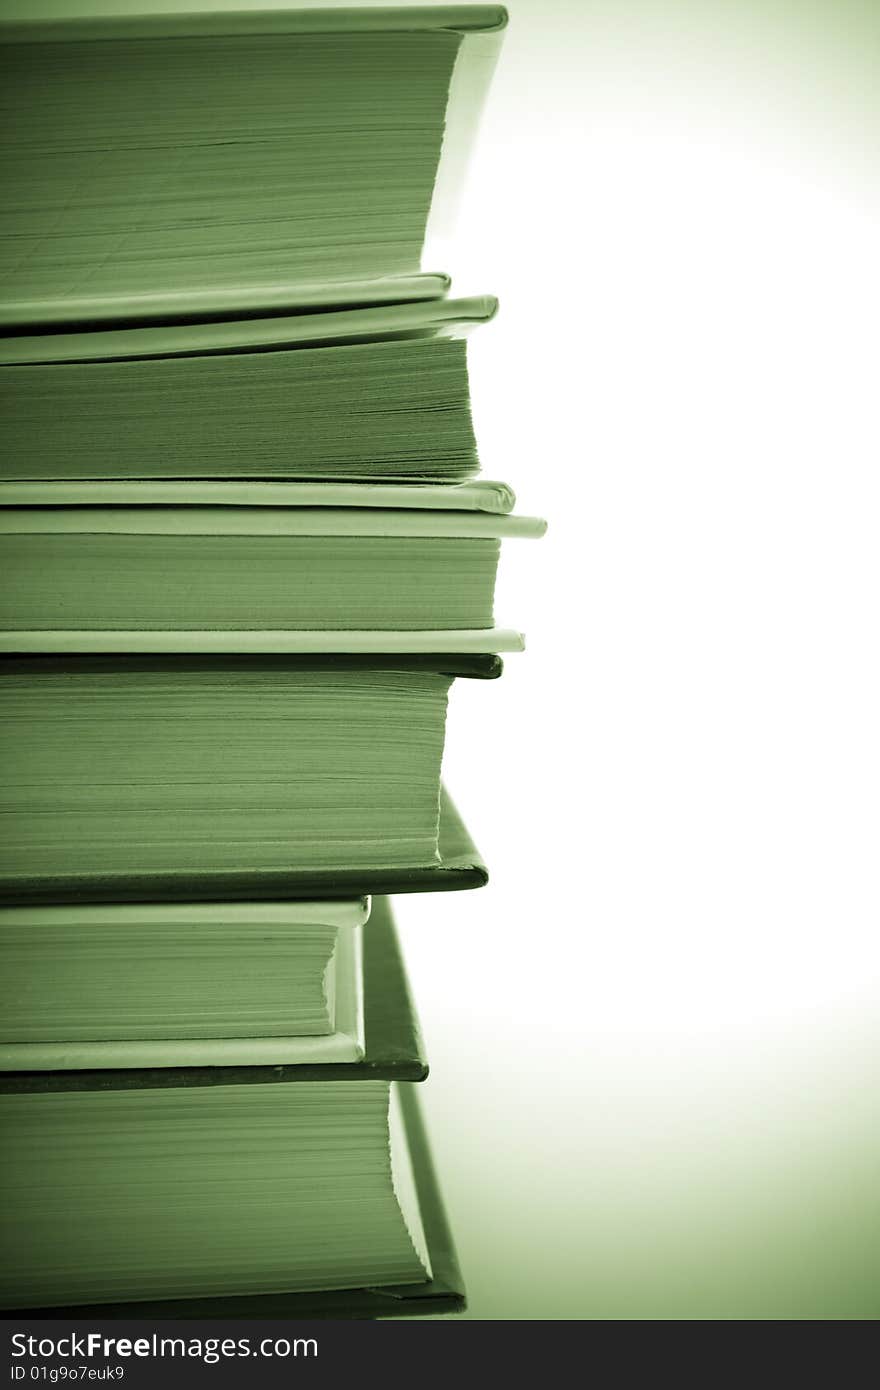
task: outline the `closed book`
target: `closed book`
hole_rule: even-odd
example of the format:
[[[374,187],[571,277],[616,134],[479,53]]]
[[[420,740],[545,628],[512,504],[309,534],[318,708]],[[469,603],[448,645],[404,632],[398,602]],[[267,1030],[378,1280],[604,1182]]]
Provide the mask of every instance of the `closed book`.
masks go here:
[[[14,326],[126,319],[154,319],[332,303],[358,304],[443,293],[446,281],[436,274],[420,279],[423,243],[444,234],[507,13],[497,5],[280,10],[28,23],[28,7],[13,0],[0,33],[4,103],[4,233],[0,241],[0,322]]]
[[[77,1070],[115,1066],[135,1067],[189,1064],[327,1062],[359,1060],[363,1055],[362,931],[369,915],[369,898],[313,900],[144,904],[83,902],[66,906],[0,906],[0,1070]]]
[[[26,634],[29,648],[54,651],[70,632],[104,634],[123,647],[117,633],[165,634],[198,631],[219,633],[486,630],[493,629],[495,580],[504,537],[540,537],[545,526],[539,519],[442,508],[315,507],[139,506],[0,508],[0,633],[6,650],[13,649],[17,633]]]
[[[455,483],[467,480],[479,467],[471,417],[466,352],[468,331],[492,318],[498,304],[491,296],[300,314],[82,332],[45,332],[5,337],[0,343],[0,481],[212,480]]]
[[[443,860],[440,849],[440,775],[448,692],[456,677],[495,679],[502,669],[497,656],[337,655],[318,656],[43,656],[0,660],[4,780],[0,796],[7,827],[0,853],[0,891],[8,902],[242,900],[357,894],[395,888],[399,879],[421,888],[443,882]]]

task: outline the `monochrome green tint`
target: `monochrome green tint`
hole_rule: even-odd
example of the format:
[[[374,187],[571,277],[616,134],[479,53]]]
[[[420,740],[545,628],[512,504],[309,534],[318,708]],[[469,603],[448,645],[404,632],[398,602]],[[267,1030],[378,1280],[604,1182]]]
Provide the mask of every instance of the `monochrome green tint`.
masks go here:
[[[6,661],[0,664],[0,719],[3,731],[4,780],[0,800],[5,829],[0,854],[0,880],[7,892],[32,881],[149,875],[253,874],[314,869],[353,870],[430,866],[438,863],[439,782],[447,696],[452,677],[442,671],[390,664],[318,667],[282,659],[120,659]]]
[[[447,336],[423,336],[266,351],[234,351],[140,359],[30,363],[0,366],[0,477],[7,479],[323,479],[334,481],[461,482],[479,468],[471,416],[464,339]],[[363,311],[363,331],[368,332],[369,311]]]
[[[493,594],[500,547],[499,539],[359,536],[83,534],[5,534],[0,552],[0,628],[6,631],[77,629],[250,630],[268,629],[418,630],[491,628],[493,621]]]
[[[285,924],[282,909],[269,914],[257,904],[240,910],[221,903],[147,912],[134,908],[6,909],[0,912],[0,1034],[3,1042],[26,1042],[259,1037],[329,1034],[334,1028],[333,983],[337,929],[327,924]]]
[[[441,28],[419,32],[178,34],[165,38],[160,19],[146,36],[7,43],[3,50],[0,86],[4,93],[4,207],[0,229],[0,297],[13,304],[113,297],[136,313],[144,297],[235,293],[245,300],[269,286],[284,286],[295,303],[297,286],[417,271],[441,148],[449,86],[462,35]]]
[[[32,1093],[0,1095],[0,1122],[7,1137],[0,1166],[4,1203],[0,1219],[0,1296],[7,1307],[336,1288],[425,1282],[428,1272],[407,1227],[417,1230],[417,1208],[405,1217],[395,1191],[389,1129],[389,1081],[355,1080]]]

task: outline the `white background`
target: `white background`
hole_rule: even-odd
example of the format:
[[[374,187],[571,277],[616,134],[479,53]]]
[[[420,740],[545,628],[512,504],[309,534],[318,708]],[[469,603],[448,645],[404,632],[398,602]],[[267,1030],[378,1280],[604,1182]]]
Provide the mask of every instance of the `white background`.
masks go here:
[[[505,543],[498,620],[525,629],[529,645],[496,686],[459,682],[451,694],[446,779],[493,873],[484,892],[397,902],[433,1069],[427,1088],[434,1138],[477,1317],[689,1316],[697,1302],[663,1289],[670,1272],[682,1288],[711,1268],[719,1306],[734,1309],[763,1262],[755,1242],[731,1261],[721,1223],[773,1230],[774,1193],[797,1187],[802,1237],[816,1208],[833,1209],[842,1155],[863,1151],[875,1112],[880,918],[878,911],[878,234],[877,51],[852,24],[853,6],[515,3],[459,222],[455,289],[499,293],[501,316],[471,339],[472,387],[485,475],[511,481],[524,509],[549,518],[545,541]],[[816,1165],[829,1144],[841,1149],[822,1177]]]

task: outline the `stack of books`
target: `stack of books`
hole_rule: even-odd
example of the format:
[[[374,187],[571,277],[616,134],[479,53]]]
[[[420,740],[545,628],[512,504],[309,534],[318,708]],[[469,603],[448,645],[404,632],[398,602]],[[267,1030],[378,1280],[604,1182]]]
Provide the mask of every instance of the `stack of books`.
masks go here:
[[[487,872],[440,780],[447,698],[456,679],[494,679],[522,638],[494,625],[493,590],[502,539],[541,535],[544,523],[515,515],[507,485],[477,480],[464,335],[494,314],[492,298],[450,299],[447,277],[419,271],[427,224],[443,215],[506,17],[499,6],[294,12],[5,26],[6,206],[1,226],[0,657],[3,745],[0,941],[3,1306],[49,1313],[390,1316],[461,1308],[464,1292],[413,1088],[428,1072],[387,894],[479,888]]]

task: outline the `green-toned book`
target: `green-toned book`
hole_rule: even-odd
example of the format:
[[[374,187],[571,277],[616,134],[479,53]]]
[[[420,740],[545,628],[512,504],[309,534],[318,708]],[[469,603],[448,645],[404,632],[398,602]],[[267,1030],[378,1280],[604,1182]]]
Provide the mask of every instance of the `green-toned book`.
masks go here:
[[[46,633],[48,650],[56,644],[48,634],[74,632],[398,631],[483,630],[492,628],[495,580],[503,536],[541,536],[545,525],[537,519],[461,510],[300,507],[68,507],[0,508],[0,629],[8,643],[14,632]]]
[[[364,944],[366,1053],[360,1063],[270,1067],[216,1067],[3,1074],[0,1080],[3,1140],[0,1191],[0,1304],[77,1315],[131,1316],[265,1315],[397,1316],[408,1311],[450,1311],[462,1304],[463,1290],[415,1102],[398,1083],[423,1079],[428,1069],[386,899],[378,899]]]
[[[369,914],[369,898],[278,902],[137,904],[115,903],[0,908],[0,1070],[76,1070],[124,1065],[130,1067],[179,1065],[182,1057],[203,1065],[353,1061],[363,1056],[361,930]]]
[[[487,885],[488,869],[445,788],[441,786],[437,855],[429,864],[405,867],[379,862],[369,868],[303,868],[291,863],[280,869],[205,868],[195,863],[190,871],[132,872],[122,864],[114,871],[98,874],[86,872],[6,878],[0,886],[0,899],[8,905],[80,905],[84,902],[112,905],[129,904],[173,904],[211,902],[233,903],[299,899],[333,899],[365,893],[394,894],[472,890]]]
[[[260,899],[374,892],[390,878],[440,869],[440,770],[448,693],[454,677],[498,677],[502,662],[493,656],[371,656],[151,657],[121,656],[5,658],[0,663],[3,783],[0,798],[6,828],[0,853],[0,892],[17,901]]]
[[[486,297],[269,318],[76,333],[46,333],[0,339],[0,479],[7,480],[219,479],[359,482],[454,483],[469,479],[478,466],[470,409],[465,337],[468,329],[492,317],[497,301]]]
[[[452,6],[283,10],[35,23],[4,24],[0,33],[2,49],[4,215],[0,227],[0,320],[12,325],[180,316],[330,302],[354,304],[442,292],[443,277],[417,279],[427,227],[446,217],[507,15],[500,5]]]

